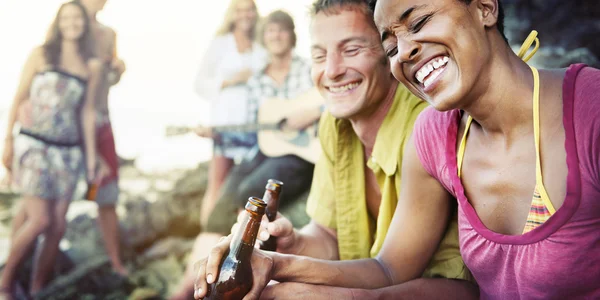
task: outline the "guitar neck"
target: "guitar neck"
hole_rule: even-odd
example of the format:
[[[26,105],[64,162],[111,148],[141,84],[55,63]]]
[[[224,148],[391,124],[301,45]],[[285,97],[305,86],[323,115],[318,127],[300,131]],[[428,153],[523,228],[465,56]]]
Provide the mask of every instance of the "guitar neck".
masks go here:
[[[213,131],[220,133],[221,132],[257,132],[263,130],[275,130],[279,129],[279,124],[261,124],[257,123],[255,124],[234,125],[230,125],[218,126],[212,127]]]

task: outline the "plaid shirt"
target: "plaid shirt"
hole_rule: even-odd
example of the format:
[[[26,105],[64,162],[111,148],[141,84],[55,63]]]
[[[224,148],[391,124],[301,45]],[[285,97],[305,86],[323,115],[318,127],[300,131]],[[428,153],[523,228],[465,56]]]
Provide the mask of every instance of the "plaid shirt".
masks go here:
[[[249,118],[250,122],[256,122],[259,108],[264,100],[270,98],[293,99],[314,86],[310,74],[310,64],[299,56],[293,55],[290,69],[283,84],[279,85],[269,76],[265,73],[266,68],[256,74],[249,79],[247,83],[249,92],[248,107]]]
[[[249,123],[256,123],[259,108],[264,100],[270,98],[292,99],[300,95],[314,86],[310,74],[310,63],[298,56],[294,55],[291,62],[290,69],[283,83],[279,85],[265,72],[266,68],[252,76],[247,82],[248,94],[248,117]],[[257,137],[256,133],[244,134],[236,134],[236,139],[238,143],[257,145]]]

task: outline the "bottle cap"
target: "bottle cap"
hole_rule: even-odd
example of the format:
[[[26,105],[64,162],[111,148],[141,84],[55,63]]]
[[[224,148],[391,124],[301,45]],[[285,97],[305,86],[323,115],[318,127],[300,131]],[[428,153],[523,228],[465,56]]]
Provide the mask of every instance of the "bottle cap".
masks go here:
[[[283,182],[280,181],[275,179],[269,179],[265,188],[272,191],[279,192],[280,192],[283,185]]]
[[[250,212],[256,212],[254,213],[264,214],[267,204],[261,199],[257,197],[250,197],[245,207],[246,210]]]

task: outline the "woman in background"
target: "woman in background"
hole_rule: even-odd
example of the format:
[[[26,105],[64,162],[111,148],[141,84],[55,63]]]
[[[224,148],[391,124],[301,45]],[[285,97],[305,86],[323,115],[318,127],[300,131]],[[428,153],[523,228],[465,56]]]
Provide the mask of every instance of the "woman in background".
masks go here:
[[[15,273],[40,234],[45,237],[38,256],[46,261],[54,261],[58,251],[58,244],[66,228],[65,216],[74,192],[84,156],[81,147],[85,149],[86,175],[88,182],[96,178],[94,98],[102,63],[92,57],[88,18],[81,4],[69,1],[60,7],[46,42],[32,51],[24,67],[20,83],[10,111],[2,163],[13,175],[17,188],[24,198],[20,208],[25,218],[14,233],[7,261],[0,279],[0,295],[10,299],[15,280]],[[53,264],[45,264],[42,268],[36,261],[34,265],[30,293],[35,293],[42,288],[52,270]],[[17,136],[12,135],[19,109],[28,98],[28,106],[26,118],[30,122],[23,122]]]
[[[195,84],[196,92],[204,99],[210,102],[210,119],[207,126],[242,124],[250,123],[248,111],[248,91],[246,85],[247,80],[255,73],[262,69],[266,63],[267,57],[266,51],[255,41],[255,30],[258,19],[257,7],[254,0],[232,0],[227,9],[223,23],[208,48],[201,62]],[[218,197],[220,189],[234,163],[234,159],[242,159],[254,145],[256,141],[249,139],[247,134],[230,132],[226,133],[216,134],[207,128],[201,128],[195,131],[199,136],[214,138],[213,156],[209,167],[208,182],[201,209],[201,224],[204,229]],[[171,299],[190,299],[193,285],[194,273],[190,264],[176,293]]]
[[[232,0],[226,12],[224,23],[211,43],[201,63],[195,83],[196,92],[204,99],[210,102],[210,113],[208,126],[243,124],[248,123],[246,82],[251,75],[263,67],[266,63],[267,56],[265,50],[255,42],[255,29],[258,17],[257,9],[254,0]],[[245,142],[246,135],[232,133],[214,134],[209,130],[203,129],[196,132],[199,136],[208,137],[214,137],[214,151],[209,170],[208,186],[202,203],[201,224],[204,225],[214,205],[220,189],[235,160],[243,157],[253,145],[252,141]]]

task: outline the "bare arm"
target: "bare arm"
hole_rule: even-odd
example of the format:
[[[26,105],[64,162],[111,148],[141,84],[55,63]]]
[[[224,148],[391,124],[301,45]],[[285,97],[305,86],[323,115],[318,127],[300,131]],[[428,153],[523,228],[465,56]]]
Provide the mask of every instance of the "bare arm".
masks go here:
[[[321,105],[302,110],[287,118],[284,124],[284,129],[301,130],[306,128],[318,121],[322,113]]]
[[[402,172],[403,178],[400,196],[390,228],[382,249],[376,259],[366,259],[353,261],[335,262],[320,261],[313,259],[288,256],[274,256],[274,266],[273,279],[281,281],[295,281],[316,284],[324,284],[343,287],[365,288],[372,289],[402,283],[420,277],[437,248],[445,232],[450,215],[452,200],[441,184],[427,173],[421,164],[411,139],[404,154]]]
[[[122,74],[125,72],[126,68],[125,64],[123,60],[119,58],[117,50],[117,44],[116,33],[113,29],[109,29],[112,42],[112,56],[113,58],[111,62],[111,71],[115,75],[111,79],[110,84],[115,85],[119,83],[121,79]]]
[[[5,140],[5,147],[3,155],[3,163],[7,169],[11,168],[12,161],[13,135],[14,126],[18,116],[19,109],[22,103],[29,98],[29,93],[34,75],[44,64],[43,50],[40,46],[39,48],[34,49],[28,58],[23,68],[19,84],[11,106],[9,111],[6,135]]]
[[[308,224],[299,230],[295,229],[290,221],[279,212],[276,218],[273,222],[269,222],[265,215],[259,230],[258,240],[266,241],[272,235],[277,237],[277,252],[281,253],[299,255],[328,260],[338,260],[339,257],[336,231],[320,224],[313,220]],[[243,212],[238,215],[238,222],[232,226],[231,234],[238,231],[239,225],[243,217]]]
[[[392,222],[382,249],[376,259],[366,259],[347,261],[330,261],[298,256],[256,251],[252,262],[255,281],[249,298],[259,295],[270,278],[282,282],[290,281],[313,284],[365,289],[375,289],[403,283],[421,277],[445,232],[450,214],[451,198],[439,182],[428,174],[421,164],[411,139],[404,154],[402,172],[403,178],[400,198]],[[201,265],[198,281],[202,289],[205,274],[218,274],[218,262],[219,254],[227,250],[226,244],[220,244],[212,251],[205,268]],[[462,284],[458,282],[456,287],[460,289]],[[204,295],[200,291],[199,296]]]
[[[28,99],[31,85],[34,76],[38,69],[43,66],[44,62],[43,54],[43,50],[41,47],[35,49],[30,55],[25,64],[22,72],[19,84],[10,109],[8,118],[7,137],[12,139],[12,132],[17,119],[19,109],[22,102]]]
[[[268,225],[269,232],[278,237],[278,252],[299,255],[328,260],[339,260],[337,240],[337,234],[335,230],[331,229],[312,221],[301,229],[297,230],[293,229],[292,224],[286,219],[289,224],[283,224],[282,220],[277,220]]]
[[[388,287],[373,290],[355,289],[351,289],[352,299],[448,299],[464,300],[471,299],[479,299],[479,288],[474,284],[465,280],[461,280],[441,278],[419,278],[405,283]]]
[[[290,282],[271,285],[267,286],[261,295],[261,299],[277,299],[281,298],[290,299],[311,299],[315,300],[322,299],[449,299],[463,300],[470,299],[479,299],[479,291],[476,285],[468,281],[441,278],[437,279],[425,278],[420,278],[405,283],[388,287],[373,290],[361,289],[353,289],[319,285],[315,285]]]
[[[100,61],[96,59],[91,59],[88,63],[89,76],[87,89],[82,111],[81,121],[83,130],[84,144],[84,148],[86,160],[87,180],[91,181],[95,179],[96,163],[97,163],[96,154],[96,139],[95,135],[96,131],[95,122],[95,104],[98,85],[101,79],[102,65]]]

